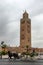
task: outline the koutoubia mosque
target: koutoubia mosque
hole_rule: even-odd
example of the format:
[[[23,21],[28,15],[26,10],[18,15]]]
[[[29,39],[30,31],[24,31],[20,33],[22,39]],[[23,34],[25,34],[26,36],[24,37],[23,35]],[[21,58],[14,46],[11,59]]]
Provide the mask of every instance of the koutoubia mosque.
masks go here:
[[[20,52],[21,53],[26,51],[26,46],[30,47],[29,48],[30,53],[33,49],[35,49],[35,51],[39,52],[43,52],[43,48],[36,48],[32,48],[31,43],[31,19],[29,17],[28,13],[25,11],[23,14],[23,16],[20,20],[20,46],[18,47],[14,47],[10,48],[9,46],[8,50],[10,50],[14,52]]]
[[[26,51],[26,46],[30,47],[29,48],[29,51],[32,51],[33,49],[38,52],[43,52],[43,48],[32,48],[31,43],[31,19],[29,17],[28,13],[25,11],[23,14],[23,16],[20,20],[20,46],[18,47],[8,47],[7,50],[9,50],[13,52],[16,52],[21,53]]]

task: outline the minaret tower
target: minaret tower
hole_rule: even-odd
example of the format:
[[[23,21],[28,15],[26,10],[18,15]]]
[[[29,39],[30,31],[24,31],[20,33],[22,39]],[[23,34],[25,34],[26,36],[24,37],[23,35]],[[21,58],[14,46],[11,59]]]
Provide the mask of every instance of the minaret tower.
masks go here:
[[[23,17],[20,21],[20,46],[22,47],[26,47],[28,45],[30,48],[31,46],[31,20],[28,16],[28,13],[26,11],[23,13]]]

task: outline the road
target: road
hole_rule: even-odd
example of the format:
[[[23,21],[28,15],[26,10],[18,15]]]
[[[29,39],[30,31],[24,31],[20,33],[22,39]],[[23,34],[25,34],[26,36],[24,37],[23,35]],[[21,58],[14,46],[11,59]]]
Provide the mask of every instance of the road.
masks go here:
[[[31,61],[21,61],[17,59],[18,60],[10,59],[12,60],[6,59],[0,59],[0,65],[43,65],[43,60]]]

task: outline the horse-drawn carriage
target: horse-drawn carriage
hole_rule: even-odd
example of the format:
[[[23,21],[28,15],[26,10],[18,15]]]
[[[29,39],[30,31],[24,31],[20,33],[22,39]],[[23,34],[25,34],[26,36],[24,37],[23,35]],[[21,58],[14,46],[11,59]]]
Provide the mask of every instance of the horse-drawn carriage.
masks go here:
[[[16,59],[19,59],[18,53],[13,53],[9,51],[8,50],[8,55],[10,59],[13,57]]]

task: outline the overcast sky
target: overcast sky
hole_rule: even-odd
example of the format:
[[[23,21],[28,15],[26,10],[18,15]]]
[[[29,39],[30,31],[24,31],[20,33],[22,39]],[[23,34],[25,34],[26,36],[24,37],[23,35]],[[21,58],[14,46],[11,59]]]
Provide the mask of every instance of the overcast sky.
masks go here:
[[[30,43],[32,43],[32,47],[42,47],[43,49],[43,0],[0,0],[0,44],[1,42],[1,41],[5,41],[5,43],[11,46],[19,46],[20,44],[20,19],[22,18],[22,14],[23,14],[25,10],[27,11],[31,19],[31,36],[32,40],[31,38],[32,42]]]

